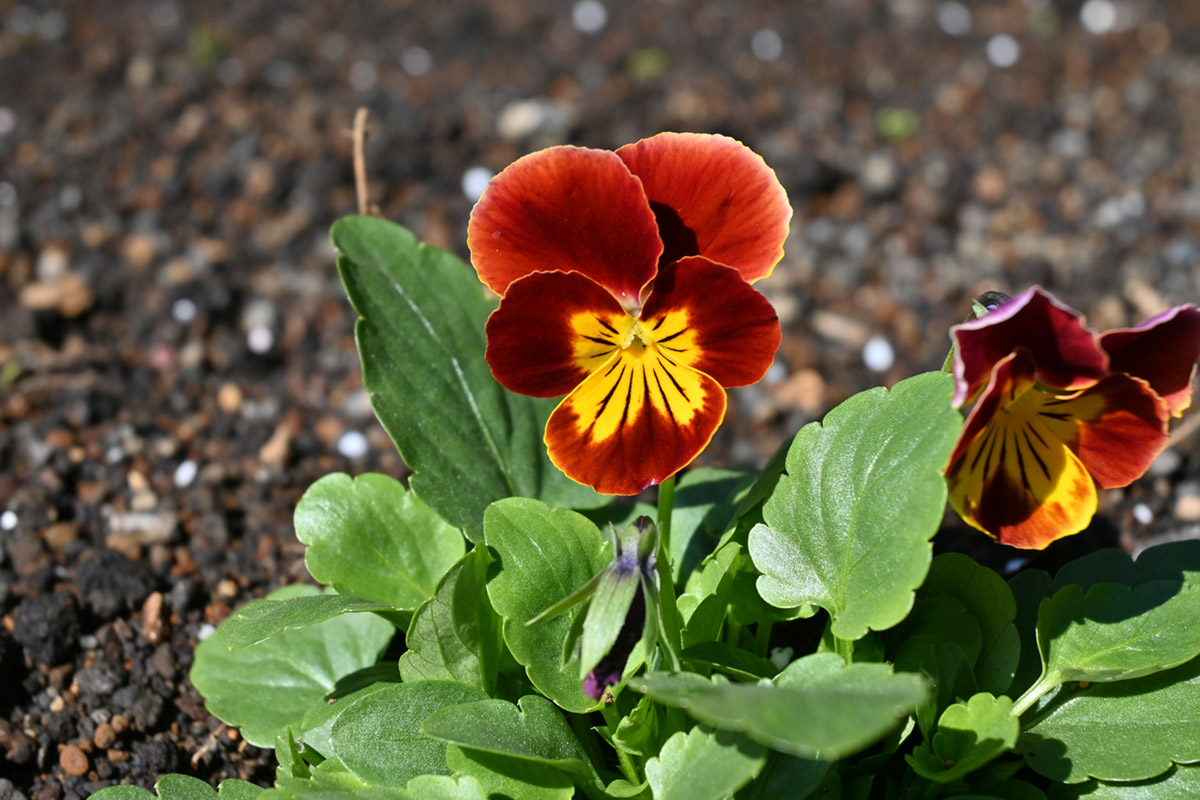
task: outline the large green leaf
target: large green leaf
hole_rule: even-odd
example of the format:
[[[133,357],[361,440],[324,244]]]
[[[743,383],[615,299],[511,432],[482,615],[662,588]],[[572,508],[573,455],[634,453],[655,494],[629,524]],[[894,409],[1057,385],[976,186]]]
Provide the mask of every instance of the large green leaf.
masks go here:
[[[289,724],[298,729],[309,707],[334,692],[340,680],[377,662],[397,630],[392,624],[373,614],[347,614],[307,627],[287,631],[258,644],[230,652],[216,634],[198,644],[189,678],[205,699],[209,712],[228,724],[239,727],[245,740],[260,747],[273,748],[278,733]],[[316,594],[318,589],[308,586],[291,586],[277,591],[266,598],[270,601]]]
[[[677,484],[672,515],[670,549],[673,579],[677,586],[686,587],[689,578],[707,556],[715,550],[720,537],[730,522],[738,504],[753,485],[756,475],[747,471],[704,467],[686,470],[680,477]]]
[[[449,743],[446,747],[447,766],[458,776],[470,777],[482,787],[490,798],[510,798],[524,800],[570,800],[575,794],[575,785],[567,774],[553,767],[491,752],[471,750]]]
[[[654,800],[722,800],[754,778],[765,764],[767,752],[764,747],[740,734],[726,730],[716,730],[702,725],[685,732],[678,732],[665,743],[658,756],[647,761],[645,768],[648,781],[653,790]]]
[[[384,220],[365,215],[340,219],[332,228],[332,243],[339,253],[338,269],[352,305],[359,316],[356,333],[366,387],[379,420],[414,473],[409,483],[415,493],[442,517],[477,538],[482,533],[483,511],[492,501],[509,496],[537,497],[555,506],[596,506],[607,499],[567,479],[548,459],[542,439],[545,422],[557,402],[512,394],[496,383],[486,362],[484,324],[493,308],[472,271],[451,253],[418,242],[408,230]]]
[[[450,679],[476,686],[491,694],[496,678],[502,646],[499,619],[487,598],[486,577],[489,560],[485,548],[476,548],[450,569],[439,585],[435,596],[418,609],[406,634],[407,651],[400,657],[399,670],[405,681],[432,679]]]
[[[229,616],[218,630],[218,638],[231,651],[262,642],[285,631],[312,626],[341,615],[351,613],[380,612],[385,615],[396,610],[392,607],[356,597],[329,593],[322,595],[307,595],[279,600],[259,599],[251,601]]]
[[[370,785],[401,788],[412,778],[423,774],[448,775],[450,771],[445,760],[445,743],[424,735],[421,731],[422,722],[432,712],[442,707],[486,699],[486,695],[478,688],[451,681],[429,680],[410,683],[392,684],[363,698],[340,715],[332,726],[331,739],[333,754],[354,774]]]
[[[765,524],[756,526],[749,534],[749,551],[759,572],[758,591],[767,602],[782,608],[811,603],[826,609],[832,617],[832,632],[840,639],[859,639],[871,629],[883,630],[903,620],[912,605],[914,592],[925,577],[931,558],[930,538],[939,527],[946,501],[946,485],[941,473],[963,423],[960,414],[950,406],[954,381],[945,373],[927,373],[898,383],[891,391],[876,388],[852,397],[830,412],[822,423],[813,423],[800,430],[787,456],[787,471],[763,509]]]
[[[611,547],[594,524],[576,512],[550,508],[537,500],[513,498],[494,503],[485,513],[485,541],[498,557],[498,562],[490,565],[487,592],[495,611],[503,617],[503,637],[515,659],[526,668],[527,675],[541,693],[568,711],[585,712],[595,708],[597,703],[582,692],[578,653],[572,653],[564,663],[563,645],[582,607],[574,606],[558,616],[532,625],[524,624],[583,585],[608,564],[612,557]]]
[[[322,755],[333,753],[330,738],[332,727],[340,715],[363,698],[392,684],[400,682],[401,678],[395,662],[382,662],[357,672],[340,682],[336,690],[308,709],[300,725],[300,734],[307,756],[313,750]],[[282,761],[278,744],[275,755]],[[300,758],[298,751],[294,757]]]
[[[308,546],[305,556],[306,567],[317,581],[334,587],[337,591],[411,611],[432,595],[441,576],[466,552],[462,533],[447,523],[392,477],[371,473],[352,478],[342,472],[325,476],[308,488],[295,510],[295,524],[298,538]]]
[[[1052,779],[1074,784],[1092,777],[1109,781],[1138,781],[1164,773],[1174,763],[1200,762],[1200,658],[1176,668],[1127,681],[1093,684],[1083,690],[1061,691],[1024,731],[1016,746],[1033,769]]]
[[[1200,764],[1187,765],[1177,765],[1163,774],[1147,780],[1131,782],[1107,782],[1091,780],[1081,784],[1057,784],[1051,786],[1050,800],[1079,800],[1084,797],[1090,800],[1164,800],[1168,798],[1200,798]]]
[[[1009,697],[995,697],[988,692],[973,695],[967,703],[959,703],[949,706],[938,720],[937,731],[930,742],[920,745],[906,759],[916,772],[923,777],[942,783],[955,781],[972,772],[1013,747],[1019,735],[1019,720],[1012,714],[1013,702]]]
[[[658,702],[681,708],[696,719],[722,729],[738,731],[767,746],[800,757],[833,760],[849,755],[883,736],[923,699],[927,691],[921,678],[910,674],[893,674],[888,665],[863,663],[847,665],[836,654],[818,653],[793,662],[772,683],[735,684],[712,682],[692,673],[654,674],[631,681],[631,686],[642,691]]]
[[[262,792],[262,788],[243,780],[233,779],[223,780],[216,790],[206,782],[194,777],[178,774],[167,774],[159,778],[154,785],[157,795],[141,787],[130,785],[120,785],[107,787],[92,794],[89,800],[157,800],[188,800],[253,800]]]
[[[553,766],[576,777],[582,784],[590,784],[594,775],[586,754],[559,709],[552,703],[539,695],[526,695],[515,705],[505,700],[493,699],[442,708],[430,714],[423,722],[422,729],[425,735],[474,750],[500,754],[521,760]]]

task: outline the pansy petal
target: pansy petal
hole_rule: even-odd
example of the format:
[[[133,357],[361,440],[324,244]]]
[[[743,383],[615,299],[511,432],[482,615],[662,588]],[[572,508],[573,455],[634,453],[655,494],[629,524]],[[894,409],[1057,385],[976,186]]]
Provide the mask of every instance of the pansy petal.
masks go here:
[[[724,387],[749,385],[760,380],[769,368],[781,341],[781,332],[777,316],[769,301],[742,279],[737,271],[702,257],[690,257],[664,267],[656,279],[639,321],[666,356],[709,375]]]
[[[1084,530],[1095,512],[1097,497],[1094,482],[1078,457],[1044,425],[1022,400],[1033,391],[1033,363],[1027,352],[1022,350],[1001,360],[994,370],[990,384],[972,412],[946,470],[950,503],[966,522],[1004,543],[1015,547],[1041,549],[1054,540]]]
[[[752,282],[769,275],[782,256],[792,212],[784,190],[773,172],[758,155],[737,140],[718,135],[687,133],[662,133],[616,150],[632,172],[640,178],[658,219],[666,247],[661,263],[666,264],[688,255],[702,255],[738,270],[745,280]]]
[[[562,401],[548,420],[545,437],[550,458],[568,477],[606,494],[632,495],[669,477],[693,460],[707,445],[723,418],[726,406],[725,392],[711,376],[661,358],[653,347],[642,349],[633,347],[613,356],[608,363],[590,376]]]
[[[1065,398],[1036,392],[1036,405],[1032,406],[1039,419],[1055,437],[1067,443],[1102,488],[1123,487],[1143,475],[1167,443],[1167,412],[1164,403],[1144,381],[1121,374],[1113,374],[1086,390]]]
[[[1169,310],[1133,328],[1108,331],[1100,337],[1100,346],[1109,356],[1109,367],[1114,372],[1123,372],[1147,381],[1152,389],[1165,401],[1171,416],[1178,416],[1190,405],[1197,361],[1200,356],[1200,310],[1192,306],[1181,306]]]
[[[579,272],[603,286],[626,308],[638,307],[641,288],[654,277],[662,247],[656,222],[640,183],[613,152],[560,145],[533,153],[512,163],[492,180],[473,210],[468,227],[468,242],[473,264],[485,284],[502,297],[514,281],[530,273],[544,271]]]
[[[981,318],[957,325],[951,329],[955,342],[954,375],[956,382],[954,405],[958,407],[971,400],[986,383],[997,362],[1018,348],[1024,348],[1033,355],[1038,380],[1056,389],[1075,390],[1088,387],[1107,372],[1107,357],[1099,347],[1096,336],[1085,327],[1080,315],[1038,287],[1034,287]]]
[[[578,273],[535,273],[515,281],[488,320],[486,358],[496,379],[512,392],[539,397],[557,397],[567,394],[619,350],[622,338],[627,336],[634,321],[602,286]]]

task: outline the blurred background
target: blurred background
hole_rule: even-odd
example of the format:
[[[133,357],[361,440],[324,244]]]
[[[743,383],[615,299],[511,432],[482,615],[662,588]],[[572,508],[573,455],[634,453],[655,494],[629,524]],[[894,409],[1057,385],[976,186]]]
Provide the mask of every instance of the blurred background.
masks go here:
[[[784,323],[785,341],[765,382],[733,393],[729,419],[700,463],[759,467],[784,439],[852,393],[940,366],[972,295],[1044,285],[1102,329],[1132,324],[1200,293],[1200,5],[1190,0],[561,0],[395,0],[371,3],[204,0],[0,1],[0,733],[0,798],[74,799],[118,781],[149,786],[162,771],[269,781],[271,756],[246,746],[207,713],[185,678],[192,646],[239,601],[305,574],[290,512],[307,485],[329,471],[405,473],[362,392],[350,310],[338,283],[326,231],[333,220],[355,210],[350,130],[356,107],[371,109],[366,151],[371,197],[383,215],[465,258],[466,216],[488,179],[520,155],[556,143],[612,148],[667,129],[726,133],[748,144],[776,170],[796,210],[784,261],[760,286]],[[1200,514],[1199,451],[1185,429],[1144,480],[1106,496],[1097,540],[1137,548],[1165,538],[1196,535]]]

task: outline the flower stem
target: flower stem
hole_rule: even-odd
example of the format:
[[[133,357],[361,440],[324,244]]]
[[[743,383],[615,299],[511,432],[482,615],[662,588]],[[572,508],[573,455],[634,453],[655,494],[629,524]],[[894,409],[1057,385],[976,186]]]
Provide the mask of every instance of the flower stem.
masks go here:
[[[756,625],[756,653],[759,657],[768,658],[770,640],[773,624],[772,620],[759,620]]]
[[[672,515],[675,490],[675,476],[671,475],[659,487],[658,522],[660,539],[655,568],[658,576],[659,588],[659,614],[662,626],[662,638],[670,666],[673,671],[682,671],[682,642],[675,591],[671,570],[669,546],[670,525]]]
[[[624,778],[630,783],[636,786],[641,783],[637,770],[629,754],[613,742],[613,747],[617,755],[620,770]],[[614,706],[603,705],[601,711],[607,726],[610,739],[614,737],[620,722],[619,713]]]
[[[853,659],[854,644],[853,640],[846,640],[834,636],[834,651],[843,658],[846,664],[852,663]]]
[[[1019,717],[1032,706],[1044,695],[1062,682],[1055,673],[1050,675],[1044,675],[1019,698],[1014,704],[1012,711],[1013,716]]]

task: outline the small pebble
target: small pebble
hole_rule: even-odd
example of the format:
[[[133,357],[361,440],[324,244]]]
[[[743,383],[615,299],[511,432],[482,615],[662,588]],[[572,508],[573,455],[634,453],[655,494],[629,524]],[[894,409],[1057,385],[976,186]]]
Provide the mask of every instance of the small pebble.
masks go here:
[[[963,36],[970,32],[973,23],[971,11],[960,2],[946,2],[938,7],[936,14],[938,24],[944,32],[952,36]]]
[[[608,12],[604,5],[596,0],[581,0],[573,6],[571,17],[573,26],[581,32],[587,34],[596,34],[604,29],[608,20]]]
[[[94,745],[100,749],[106,750],[114,744],[116,740],[116,733],[111,724],[106,722],[98,725],[95,730],[92,740]]]
[[[173,477],[173,482],[176,487],[181,489],[189,487],[195,479],[198,472],[198,468],[197,463],[193,460],[189,459],[180,463],[175,470]]]
[[[172,305],[172,315],[175,320],[182,324],[187,324],[196,318],[197,309],[196,304],[191,300],[187,298],[181,298]]]
[[[228,414],[234,413],[238,411],[243,401],[243,395],[241,389],[235,384],[230,382],[226,382],[219,387],[217,397],[217,404],[220,410]]]
[[[1173,511],[1175,519],[1182,522],[1195,522],[1200,521],[1200,495],[1192,494],[1183,494],[1177,498]]]
[[[878,373],[886,372],[895,363],[895,354],[892,345],[884,338],[880,336],[873,336],[865,344],[862,351],[863,361],[867,368]]]
[[[338,439],[337,446],[338,451],[343,457],[355,459],[365,456],[368,451],[369,444],[367,439],[361,432],[352,430],[345,433]]]
[[[476,166],[467,169],[462,178],[462,190],[467,199],[473,202],[479,199],[493,177],[493,173],[485,167]]]
[[[252,352],[259,355],[267,353],[274,346],[274,335],[270,329],[265,326],[255,326],[250,329],[247,334],[247,345]]]
[[[215,626],[209,623],[203,623],[197,631],[196,636],[198,642],[204,641],[212,635],[216,630]]]
[[[6,136],[15,129],[17,120],[15,113],[9,107],[0,106],[0,136]]]
[[[76,745],[66,745],[60,752],[59,764],[68,775],[79,777],[87,774],[89,767],[89,762],[86,754]]]
[[[750,45],[752,53],[762,62],[772,62],[778,60],[782,54],[783,50],[782,38],[775,30],[768,28],[758,29],[752,36]]]
[[[403,50],[400,57],[401,68],[408,74],[414,77],[420,77],[426,75],[432,70],[433,64],[432,56],[428,50],[419,46],[411,46]]]
[[[1138,523],[1142,525],[1149,525],[1154,519],[1154,514],[1147,504],[1142,503],[1138,503],[1133,506],[1132,511],[1133,516]]]
[[[1080,20],[1089,33],[1096,35],[1101,35],[1111,32],[1117,24],[1117,8],[1111,0],[1087,0],[1080,9]]]
[[[10,510],[6,510],[2,513],[0,513],[0,529],[6,530],[12,530],[16,528],[19,520],[17,514]]]
[[[994,66],[1001,68],[1009,68],[1016,64],[1021,54],[1021,48],[1019,42],[1009,34],[999,34],[990,38],[986,46],[986,52],[989,59]]]

